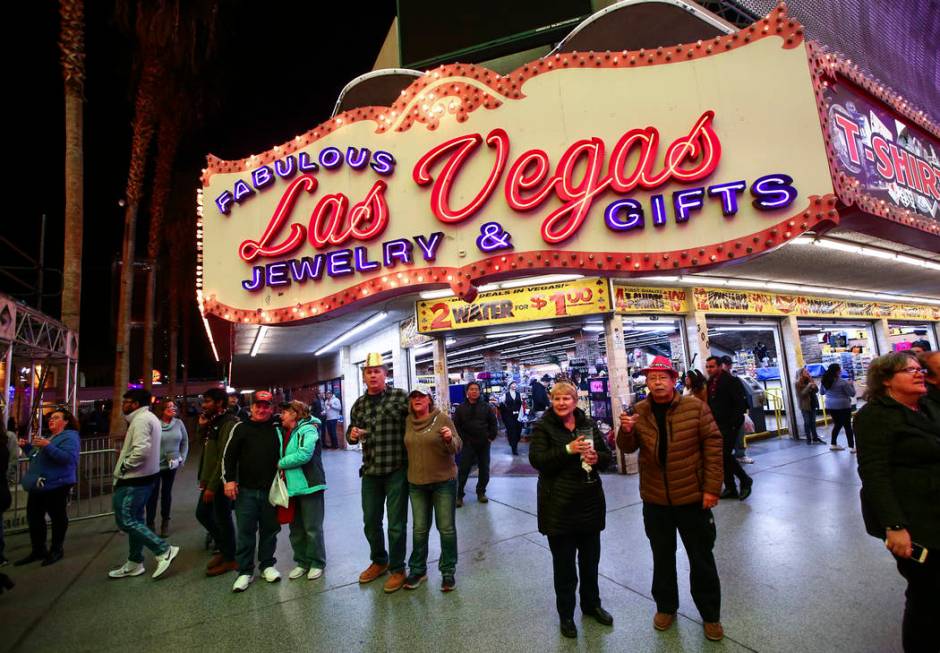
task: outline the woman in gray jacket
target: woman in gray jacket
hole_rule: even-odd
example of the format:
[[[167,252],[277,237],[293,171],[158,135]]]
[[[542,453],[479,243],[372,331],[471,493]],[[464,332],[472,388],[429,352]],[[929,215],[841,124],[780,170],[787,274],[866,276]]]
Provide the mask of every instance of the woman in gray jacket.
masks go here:
[[[159,498],[161,513],[160,537],[167,538],[170,519],[173,485],[177,471],[185,462],[189,450],[188,433],[184,423],[177,417],[178,411],[176,403],[171,399],[165,399],[155,405],[154,412],[161,420],[160,469],[146,507],[146,519],[149,530],[155,531],[155,522],[158,500]]]
[[[831,435],[831,450],[836,451],[844,450],[844,447],[838,446],[837,440],[840,429],[844,428],[850,452],[856,453],[854,433],[851,421],[852,408],[856,395],[856,389],[852,382],[841,378],[841,365],[833,363],[828,367],[821,380],[823,393],[826,397],[826,408],[833,420],[833,429]]]

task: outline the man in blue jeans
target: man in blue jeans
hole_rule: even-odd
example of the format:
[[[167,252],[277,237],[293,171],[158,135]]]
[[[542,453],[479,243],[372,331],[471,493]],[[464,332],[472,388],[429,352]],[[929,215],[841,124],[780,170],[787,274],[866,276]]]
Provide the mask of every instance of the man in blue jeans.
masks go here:
[[[269,491],[276,474],[281,451],[282,434],[273,419],[272,393],[263,390],[253,393],[250,420],[239,423],[233,428],[223,456],[222,478],[226,497],[234,502],[237,527],[235,556],[238,567],[238,576],[233,586],[233,592],[244,592],[253,579],[257,538],[257,555],[262,578],[270,583],[280,581],[281,575],[275,568],[276,537],[280,529],[276,508],[269,503]]]
[[[408,410],[408,399],[404,390],[386,386],[387,371],[380,353],[369,353],[363,372],[367,390],[351,407],[350,424],[346,437],[350,444],[363,443],[363,464],[361,468],[364,533],[369,543],[371,563],[359,576],[359,583],[369,583],[390,570],[391,574],[384,586],[384,592],[389,593],[400,590],[406,581],[405,562],[408,502],[407,455],[404,443],[405,420]],[[382,521],[387,506],[389,550],[385,546],[385,534]]]
[[[162,428],[159,418],[150,410],[151,394],[143,389],[127,391],[123,396],[122,410],[129,425],[114,472],[114,492],[112,502],[117,526],[128,535],[129,553],[127,561],[120,567],[109,572],[110,578],[122,578],[142,575],[145,571],[143,560],[143,548],[147,546],[154,554],[158,565],[152,576],[155,580],[163,575],[178,554],[179,547],[170,545],[147,528],[144,518],[144,511],[160,467],[160,444]]]

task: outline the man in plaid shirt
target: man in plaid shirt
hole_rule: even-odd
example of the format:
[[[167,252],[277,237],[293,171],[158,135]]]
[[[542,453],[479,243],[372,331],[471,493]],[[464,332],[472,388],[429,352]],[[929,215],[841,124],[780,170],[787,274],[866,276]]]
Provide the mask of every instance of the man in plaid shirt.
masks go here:
[[[359,583],[369,583],[388,571],[392,572],[384,587],[386,594],[402,588],[406,577],[405,572],[406,533],[408,500],[407,455],[404,443],[405,421],[408,411],[408,398],[404,390],[386,386],[387,370],[379,353],[369,353],[363,374],[367,392],[352,405],[346,439],[351,444],[362,443],[363,463],[359,473],[362,478],[362,504],[365,534],[370,546],[371,565],[359,575]],[[385,534],[383,530],[383,511],[387,507],[389,552],[385,547]]]

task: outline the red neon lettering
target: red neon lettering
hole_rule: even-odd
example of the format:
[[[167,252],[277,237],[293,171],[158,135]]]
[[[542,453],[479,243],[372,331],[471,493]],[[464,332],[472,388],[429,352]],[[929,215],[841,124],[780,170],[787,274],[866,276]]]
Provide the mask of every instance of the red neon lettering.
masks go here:
[[[508,155],[509,143],[508,134],[502,129],[493,129],[486,138],[487,145],[496,149],[496,159],[487,180],[474,198],[463,209],[452,209],[449,203],[451,190],[458,173],[468,158],[479,146],[483,139],[478,133],[452,139],[430,150],[416,163],[413,173],[413,180],[422,187],[433,182],[431,197],[431,210],[440,221],[447,223],[459,223],[480,209],[488,199],[503,172]],[[436,164],[439,158],[452,151],[436,181],[429,171]]]
[[[610,178],[602,176],[604,160],[604,143],[598,138],[576,142],[562,155],[555,173],[556,180],[555,189],[556,194],[565,204],[550,214],[544,221],[541,228],[541,236],[546,243],[555,244],[568,239],[580,228],[587,216],[594,198],[610,185]],[[586,159],[586,168],[581,182],[576,185],[572,182],[575,167],[581,158]]]
[[[388,224],[389,212],[384,192],[387,187],[386,181],[378,180],[363,201],[353,206],[350,212],[350,237],[363,241],[368,241],[380,235]]]
[[[529,191],[538,186],[545,179],[550,166],[548,156],[543,150],[530,150],[521,155],[514,163],[507,174],[507,181],[505,187],[505,197],[509,206],[517,211],[527,211],[541,204],[552,190],[556,181],[553,177],[540,189],[527,197],[523,195],[523,191]],[[530,170],[534,165],[534,170]]]
[[[920,177],[919,170],[918,161],[915,156],[908,152],[906,152],[907,166],[909,173],[909,185],[913,186],[917,191],[923,193],[923,188]]]
[[[329,194],[321,198],[312,212],[308,228],[308,238],[311,245],[318,249],[328,245],[338,245],[345,241],[349,235],[348,229],[343,233],[342,228],[342,222],[347,210],[349,201],[344,194]]]
[[[892,143],[889,148],[895,172],[895,176],[898,183],[906,186],[909,185],[908,177],[909,178],[906,159],[902,150],[900,150]]]
[[[876,168],[878,173],[886,180],[892,180],[894,176],[894,170],[891,159],[887,141],[880,135],[876,135],[870,140],[877,160],[877,164]]]
[[[303,242],[306,231],[302,225],[292,224],[287,238],[279,245],[269,245],[270,241],[277,235],[292,210],[301,189],[312,194],[316,189],[318,184],[317,179],[309,175],[302,175],[292,182],[284,192],[264,232],[258,241],[246,240],[239,246],[239,256],[247,263],[259,256],[274,257],[283,255],[293,250]]]
[[[860,130],[858,125],[853,121],[847,117],[839,113],[835,113],[834,120],[835,124],[842,132],[848,148],[848,153],[851,161],[857,165],[860,161],[857,140]]]
[[[638,184],[642,183],[644,187],[649,188],[647,180],[651,178],[659,136],[658,132],[653,126],[642,129],[634,129],[625,133],[614,147],[609,168],[609,173],[612,177],[611,187],[618,193],[625,194],[634,190]],[[634,145],[640,145],[639,159],[630,174],[625,175],[627,158]]]
[[[918,166],[920,170],[920,174],[923,183],[924,193],[936,199],[940,200],[940,189],[938,189],[938,172],[933,169],[930,165],[923,161],[918,160]]]

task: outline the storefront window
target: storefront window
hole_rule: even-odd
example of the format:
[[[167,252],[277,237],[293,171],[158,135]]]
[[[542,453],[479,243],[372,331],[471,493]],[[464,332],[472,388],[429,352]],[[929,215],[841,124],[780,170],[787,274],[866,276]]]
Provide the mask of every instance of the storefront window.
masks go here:
[[[804,361],[810,373],[818,383],[821,376],[831,364],[839,364],[842,369],[842,376],[854,383],[857,394],[857,407],[864,404],[862,397],[866,388],[866,375],[872,359],[876,356],[875,340],[872,324],[864,322],[817,321],[799,319],[798,324]],[[821,393],[820,402],[825,405],[825,395]]]
[[[937,335],[933,323],[927,323],[889,322],[889,340],[893,351],[901,351],[909,349],[916,344],[922,345],[925,341],[930,347],[935,352],[938,348]]]

